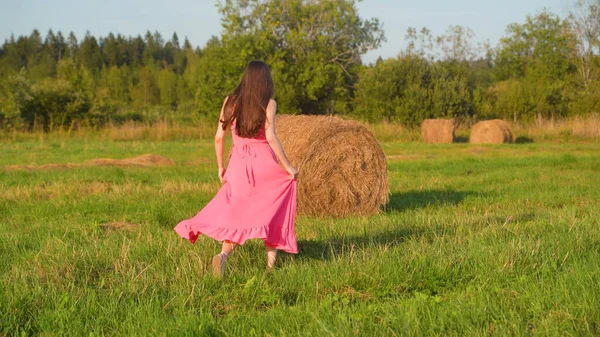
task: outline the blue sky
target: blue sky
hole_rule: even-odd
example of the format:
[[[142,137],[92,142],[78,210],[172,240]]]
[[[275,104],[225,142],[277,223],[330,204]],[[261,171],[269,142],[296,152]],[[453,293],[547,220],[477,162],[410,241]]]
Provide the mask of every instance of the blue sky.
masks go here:
[[[0,40],[3,41],[12,35],[29,35],[34,28],[38,28],[44,37],[50,28],[56,32],[60,30],[66,35],[72,30],[80,40],[88,29],[94,36],[106,36],[109,32],[118,33],[129,36],[157,30],[166,38],[170,38],[176,30],[181,41],[186,35],[194,46],[202,46],[213,35],[219,35],[221,31],[220,16],[216,9],[214,0],[102,0],[0,0]],[[396,56],[405,46],[404,36],[408,27],[428,27],[434,35],[440,35],[451,25],[460,25],[469,27],[476,33],[475,42],[489,40],[494,47],[503,35],[507,25],[514,22],[523,22],[527,14],[534,14],[544,7],[563,17],[575,0],[421,0],[365,0],[357,4],[360,15],[364,18],[380,18],[388,40],[378,49],[370,52],[362,58],[368,62],[374,61],[379,56],[386,58]]]

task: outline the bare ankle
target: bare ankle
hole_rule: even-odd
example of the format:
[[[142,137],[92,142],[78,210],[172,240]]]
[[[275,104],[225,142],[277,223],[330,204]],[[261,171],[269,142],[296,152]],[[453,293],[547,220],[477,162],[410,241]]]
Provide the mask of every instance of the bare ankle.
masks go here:
[[[274,267],[276,261],[277,251],[276,249],[270,249],[272,250],[267,249],[267,266],[270,270],[271,269]]]

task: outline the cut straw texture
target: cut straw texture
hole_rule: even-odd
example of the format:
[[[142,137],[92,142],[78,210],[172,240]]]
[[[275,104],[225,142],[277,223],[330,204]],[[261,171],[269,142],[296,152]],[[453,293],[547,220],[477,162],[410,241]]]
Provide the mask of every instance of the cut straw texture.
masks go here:
[[[434,144],[443,143],[453,143],[454,139],[455,127],[455,119],[425,119],[421,126],[421,131],[422,141],[425,143],[430,143]]]
[[[276,128],[279,138],[292,164],[299,169],[298,188],[298,212],[306,215],[343,217],[349,215],[364,215],[376,213],[389,201],[389,194],[386,158],[378,142],[369,130],[357,122],[330,116],[284,116],[277,117]]]
[[[513,139],[513,136],[509,126],[505,121],[497,119],[484,121],[474,124],[471,130],[470,143],[475,144],[493,144],[512,143]]]
[[[141,167],[154,166],[172,166],[176,164],[172,159],[154,154],[146,154],[133,158],[118,159],[104,158],[91,159],[83,163],[48,164],[38,165],[33,164],[29,165],[11,165],[2,167],[6,171],[35,170],[58,169],[67,169],[81,167],[106,166],[128,167],[133,166]]]

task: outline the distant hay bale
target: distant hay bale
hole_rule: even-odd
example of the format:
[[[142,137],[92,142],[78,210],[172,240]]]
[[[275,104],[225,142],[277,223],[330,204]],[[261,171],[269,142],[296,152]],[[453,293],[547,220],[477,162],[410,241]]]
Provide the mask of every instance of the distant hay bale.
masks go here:
[[[352,214],[363,215],[377,213],[388,201],[388,182],[386,158],[379,144],[371,132],[359,123],[330,116],[278,116],[277,121],[277,134],[292,164],[299,169],[298,188],[298,213],[319,216],[323,215],[340,217]]]
[[[503,120],[496,119],[494,120],[482,121],[475,124],[471,130],[470,143],[475,144],[493,144],[512,143],[513,137],[509,125]]]
[[[454,139],[455,125],[455,119],[425,119],[421,125],[421,131],[422,139],[424,143],[453,143]]]

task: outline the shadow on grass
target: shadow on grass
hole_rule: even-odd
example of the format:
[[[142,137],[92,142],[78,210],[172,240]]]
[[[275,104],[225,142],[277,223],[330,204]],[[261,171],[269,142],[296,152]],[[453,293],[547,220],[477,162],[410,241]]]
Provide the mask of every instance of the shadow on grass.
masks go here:
[[[366,246],[394,246],[402,243],[409,238],[421,236],[426,232],[421,229],[398,229],[390,231],[386,231],[371,235],[367,233],[358,236],[340,237],[335,237],[324,240],[298,240],[299,258],[304,259],[330,260],[334,257],[344,256],[348,255],[357,250],[361,250]],[[284,260],[290,257],[286,254],[282,256]]]
[[[518,144],[533,143],[534,141],[533,139],[528,137],[520,136],[515,139],[515,143]]]
[[[299,254],[300,258],[328,260],[335,256],[346,255],[351,254],[352,251],[361,249],[366,246],[390,246],[399,245],[407,239],[413,237],[420,237],[425,235],[426,229],[411,228],[401,228],[374,234],[365,233],[363,235],[344,237],[334,237],[323,240],[298,240]],[[466,196],[475,195],[475,192],[463,191],[435,190],[420,191],[414,190],[402,193],[393,193],[386,208],[386,212],[398,212],[425,207],[433,205],[456,205],[462,202]],[[438,229],[428,227],[427,232],[430,234],[435,233]]]
[[[385,209],[386,212],[398,212],[406,210],[421,208],[433,205],[437,206],[442,205],[456,205],[460,203],[468,196],[475,195],[475,192],[465,191],[437,190],[430,190],[422,191],[415,190],[401,193],[392,193],[390,200]]]
[[[453,140],[454,143],[467,143],[469,142],[469,138],[465,136],[455,136]]]

